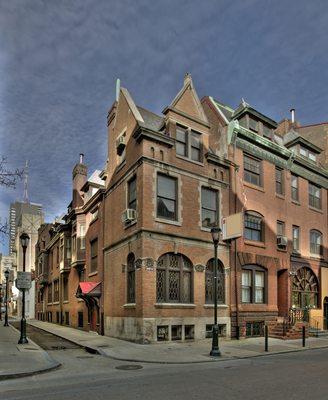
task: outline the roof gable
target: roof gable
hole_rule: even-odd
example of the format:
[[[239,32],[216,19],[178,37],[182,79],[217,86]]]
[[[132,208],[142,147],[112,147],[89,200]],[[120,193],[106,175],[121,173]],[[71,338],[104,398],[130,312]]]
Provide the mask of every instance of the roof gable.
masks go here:
[[[175,109],[180,111],[186,114],[196,118],[208,124],[208,120],[206,116],[202,106],[200,100],[194,87],[191,75],[187,73],[184,79],[184,84],[182,88],[173,100],[168,108],[171,109]],[[166,109],[162,112],[165,113]]]

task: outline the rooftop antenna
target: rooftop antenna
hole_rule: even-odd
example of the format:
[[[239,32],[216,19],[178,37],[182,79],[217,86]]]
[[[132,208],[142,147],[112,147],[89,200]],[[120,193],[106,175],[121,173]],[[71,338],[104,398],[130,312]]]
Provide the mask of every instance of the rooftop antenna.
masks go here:
[[[28,160],[26,160],[24,170],[24,187],[23,202],[25,203],[29,203],[28,192]]]

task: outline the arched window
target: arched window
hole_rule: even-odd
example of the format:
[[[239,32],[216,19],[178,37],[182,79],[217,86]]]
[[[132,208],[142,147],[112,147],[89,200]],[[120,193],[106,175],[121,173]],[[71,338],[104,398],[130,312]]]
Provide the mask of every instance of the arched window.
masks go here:
[[[159,258],[157,262],[156,285],[157,283],[157,302],[182,303],[188,303],[192,302],[192,292],[193,266],[190,260],[182,254],[166,253]]]
[[[207,263],[205,273],[205,302],[208,304],[213,304],[214,302],[214,259],[210,259]],[[217,300],[219,304],[225,304],[225,275],[223,265],[219,260],[218,264],[217,283]]]
[[[244,235],[245,239],[255,241],[264,242],[264,229],[263,216],[260,214],[254,211],[246,211],[244,217]]]
[[[130,303],[135,303],[135,257],[133,253],[130,253],[127,258],[127,302]]]
[[[318,281],[315,275],[311,269],[307,267],[302,267],[297,270],[296,274],[293,278],[292,289],[292,295],[293,305],[299,308],[304,308],[310,306],[318,307],[318,296],[319,288]]]
[[[323,255],[322,236],[321,232],[320,232],[316,230],[311,230],[310,233],[310,253],[316,255]]]

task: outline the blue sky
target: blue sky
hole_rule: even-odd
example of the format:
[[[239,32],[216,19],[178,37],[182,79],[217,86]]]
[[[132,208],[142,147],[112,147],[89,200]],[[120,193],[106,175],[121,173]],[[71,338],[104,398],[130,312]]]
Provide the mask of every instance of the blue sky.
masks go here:
[[[89,171],[102,168],[106,158],[106,115],[115,97],[115,81],[119,76],[123,86],[127,87],[137,104],[159,113],[170,102],[182,85],[184,73],[191,72],[199,96],[211,95],[232,106],[237,106],[242,97],[260,111],[278,121],[288,115],[291,106],[295,107],[297,119],[303,124],[327,121],[328,90],[328,6],[327,1],[314,0],[282,1],[278,0],[190,1],[142,1],[82,0],[76,1],[0,0],[0,155],[6,156],[10,167],[22,167],[28,158],[30,166],[29,199],[44,205],[47,221],[64,212],[71,196],[71,172],[80,152],[84,152]],[[6,218],[10,202],[23,199],[23,188],[21,183],[15,190],[0,189],[0,218]],[[1,249],[6,252],[6,242]]]

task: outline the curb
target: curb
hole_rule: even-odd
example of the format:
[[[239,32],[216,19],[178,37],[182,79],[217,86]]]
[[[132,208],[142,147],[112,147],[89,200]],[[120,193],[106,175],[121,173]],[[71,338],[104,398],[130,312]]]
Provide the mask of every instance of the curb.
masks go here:
[[[268,352],[246,356],[233,356],[225,358],[214,358],[209,356],[209,360],[185,361],[164,361],[136,359],[125,358],[121,358],[117,356],[108,354],[102,349],[97,347],[85,346],[73,340],[46,330],[38,326],[34,326],[37,328],[61,338],[62,338],[80,347],[85,349],[88,353],[101,355],[102,356],[118,361],[132,362],[150,364],[174,365],[193,364],[200,364],[209,363],[224,362],[234,360],[239,360],[255,358],[271,356],[300,352],[304,351],[317,350],[328,348],[328,345],[318,347],[310,348],[298,348],[273,352]],[[29,324],[33,326],[33,324]]]
[[[51,365],[41,369],[23,372],[14,373],[6,374],[0,374],[0,381],[25,377],[32,376],[49,372],[57,369],[61,367],[62,364],[54,359],[44,350],[37,344],[29,338],[29,342],[30,342],[40,348],[43,356],[50,364]],[[16,328],[9,323],[10,327],[14,330],[20,332]]]

